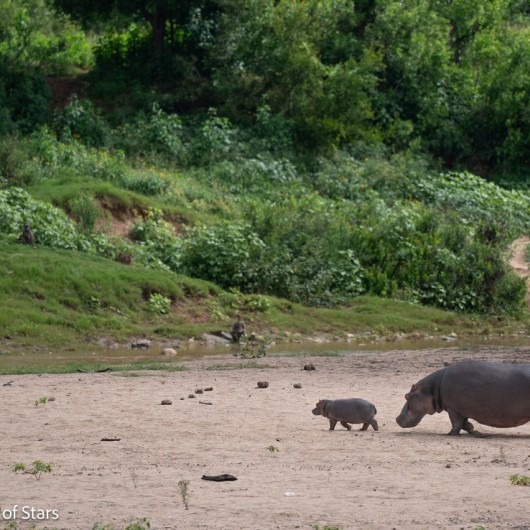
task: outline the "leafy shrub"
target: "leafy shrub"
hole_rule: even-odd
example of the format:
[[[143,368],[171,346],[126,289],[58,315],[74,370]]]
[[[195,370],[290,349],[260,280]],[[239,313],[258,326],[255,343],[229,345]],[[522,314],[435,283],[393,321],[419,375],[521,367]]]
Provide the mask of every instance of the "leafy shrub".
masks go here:
[[[6,190],[0,191],[0,210],[2,214],[0,218],[0,233],[6,234],[13,239],[18,237],[24,223],[30,223],[35,236],[35,243],[56,248],[88,250],[89,244],[87,240],[77,232],[75,225],[66,215],[63,211],[41,201],[34,200],[26,191],[18,188],[13,188]]]
[[[218,116],[216,109],[210,108],[206,119],[198,131],[197,135],[190,145],[190,149],[192,160],[196,165],[208,165],[221,160],[225,159],[233,147],[234,136],[236,131],[231,125],[227,118]]]
[[[180,272],[182,268],[182,243],[180,239],[175,236],[172,226],[164,220],[161,210],[152,209],[145,212],[143,216],[138,216],[131,231],[131,237],[141,244],[143,259],[143,264],[151,264],[158,268],[162,265],[176,272]]]
[[[141,113],[130,122],[118,128],[114,136],[114,144],[125,151],[129,155],[135,157],[154,155],[161,155],[175,162],[179,160],[183,151],[183,126],[180,117],[176,114],[167,114],[156,102],[149,113]]]
[[[79,140],[88,146],[99,147],[108,145],[109,141],[110,129],[108,125],[102,117],[100,112],[96,110],[91,101],[85,99],[81,100],[74,96],[57,117],[57,126],[63,135],[71,136]]]
[[[7,69],[0,63],[0,118],[0,136],[9,133],[20,132],[27,133],[32,131],[37,125],[45,123],[49,116],[49,109],[50,91],[45,78],[41,73],[29,70]]]
[[[364,280],[364,273],[359,261],[351,250],[337,251],[335,255],[326,255],[316,250],[310,254],[301,256],[293,261],[294,275],[288,293],[290,299],[307,305],[318,306],[332,306],[346,303],[356,296],[360,295],[365,291]]]
[[[154,293],[150,295],[148,305],[149,303],[149,311],[153,313],[160,314],[168,314],[171,304],[171,300],[159,293]]]
[[[99,216],[99,204],[94,198],[85,194],[82,194],[68,201],[68,207],[71,213],[77,221],[82,231],[91,233]]]
[[[265,248],[263,241],[246,225],[239,225],[228,222],[224,222],[213,226],[199,226],[188,230],[182,244],[182,261],[183,271],[192,276],[210,280],[225,288],[234,287],[243,291],[250,292],[254,291],[260,283],[261,261]]]

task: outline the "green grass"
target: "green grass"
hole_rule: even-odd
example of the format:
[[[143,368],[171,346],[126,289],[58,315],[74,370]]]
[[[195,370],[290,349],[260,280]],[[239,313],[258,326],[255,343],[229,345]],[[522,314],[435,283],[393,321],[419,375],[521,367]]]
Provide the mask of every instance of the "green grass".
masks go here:
[[[210,371],[238,370],[239,369],[266,369],[277,368],[268,364],[260,363],[253,361],[246,361],[248,362],[232,363],[220,363],[210,364],[206,369]]]

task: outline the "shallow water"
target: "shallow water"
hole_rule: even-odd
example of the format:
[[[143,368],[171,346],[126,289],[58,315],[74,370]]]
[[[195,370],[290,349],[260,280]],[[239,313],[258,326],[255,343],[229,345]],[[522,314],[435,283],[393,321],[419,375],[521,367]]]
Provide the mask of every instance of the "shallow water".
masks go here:
[[[179,347],[177,356],[165,356],[159,355],[163,346],[153,343],[149,349],[133,349],[129,347],[110,349],[97,345],[79,343],[63,349],[25,349],[21,347],[11,351],[0,351],[0,373],[13,373],[29,371],[67,371],[69,367],[74,370],[79,367],[93,369],[126,364],[131,366],[168,363],[174,366],[182,361],[206,358],[223,360],[233,358],[234,345],[228,344],[207,345],[199,341]],[[511,337],[477,337],[449,340],[436,339],[426,340],[404,340],[372,342],[305,342],[301,343],[289,342],[274,344],[267,348],[267,356],[344,356],[393,350],[417,350],[447,348],[472,349],[487,347],[513,347],[530,346],[530,336]]]

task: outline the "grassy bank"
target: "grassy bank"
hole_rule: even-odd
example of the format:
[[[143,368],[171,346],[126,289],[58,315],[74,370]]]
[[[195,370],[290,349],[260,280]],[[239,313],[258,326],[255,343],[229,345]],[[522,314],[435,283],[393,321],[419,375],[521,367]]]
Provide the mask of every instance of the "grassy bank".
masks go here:
[[[309,308],[278,298],[223,291],[213,284],[166,271],[158,271],[135,265],[131,266],[77,252],[2,243],[0,247],[0,290],[2,298],[2,311],[0,315],[0,370],[4,373],[30,372],[33,358],[43,371],[74,371],[80,367],[100,366],[100,356],[80,363],[62,361],[53,357],[43,360],[40,352],[91,350],[104,340],[127,345],[135,337],[145,337],[157,342],[184,340],[221,330],[229,330],[236,314],[241,312],[249,331],[281,341],[296,340],[319,336],[341,340],[364,341],[368,332],[374,338],[391,340],[404,335],[415,338],[434,337],[455,333],[460,336],[507,333],[526,329],[526,319],[493,319],[461,315],[415,304],[367,296],[358,297],[346,307],[333,309]],[[170,301],[167,310],[152,303],[154,294]],[[10,361],[11,354],[25,354],[22,370],[20,363],[15,367]],[[147,366],[152,360],[139,359],[129,367]]]

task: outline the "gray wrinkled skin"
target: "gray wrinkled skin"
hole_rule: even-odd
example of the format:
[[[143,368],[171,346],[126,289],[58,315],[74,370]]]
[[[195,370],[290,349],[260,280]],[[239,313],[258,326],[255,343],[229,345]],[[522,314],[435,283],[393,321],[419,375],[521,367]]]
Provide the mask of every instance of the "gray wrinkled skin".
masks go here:
[[[365,431],[370,424],[376,432],[378,429],[378,425],[374,417],[377,412],[376,407],[368,401],[358,398],[351,398],[349,399],[325,400],[320,400],[312,411],[313,415],[321,415],[329,419],[330,425],[329,430],[333,431],[337,422],[340,422],[346,429],[351,430],[350,424],[364,424],[360,430]]]
[[[410,392],[405,395],[406,402],[396,421],[403,428],[415,427],[426,414],[432,415],[437,412],[447,411],[452,425],[449,435],[458,435],[462,429],[475,436],[480,436],[468,419],[473,419],[484,425],[500,428],[517,427],[530,421],[530,364],[509,364],[470,360],[452,365],[434,372],[413,385]]]

